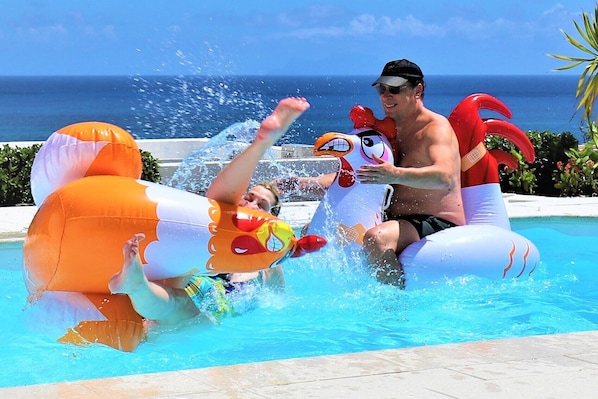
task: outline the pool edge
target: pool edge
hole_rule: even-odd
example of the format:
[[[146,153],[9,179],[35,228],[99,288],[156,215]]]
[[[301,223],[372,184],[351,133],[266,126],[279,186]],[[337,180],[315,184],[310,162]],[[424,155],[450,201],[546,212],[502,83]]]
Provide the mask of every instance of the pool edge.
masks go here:
[[[598,331],[581,332],[443,345],[383,350],[349,354],[279,360],[228,366],[184,370],[169,372],[4,388],[0,389],[4,397],[19,398],[41,396],[45,398],[85,397],[90,398],[174,398],[200,397],[205,398],[297,398],[316,397],[337,398],[378,397],[390,398],[410,396],[432,398],[517,397],[539,398],[550,397],[593,397],[592,391],[598,384]]]

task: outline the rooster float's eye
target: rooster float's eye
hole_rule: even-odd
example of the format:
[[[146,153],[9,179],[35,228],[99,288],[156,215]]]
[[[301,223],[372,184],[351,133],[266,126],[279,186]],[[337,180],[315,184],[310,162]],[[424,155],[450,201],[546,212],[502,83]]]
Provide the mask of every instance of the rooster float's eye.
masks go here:
[[[374,134],[361,136],[361,150],[364,156],[369,159],[373,159],[373,154],[380,158],[383,158],[385,151],[385,146],[379,134]]]

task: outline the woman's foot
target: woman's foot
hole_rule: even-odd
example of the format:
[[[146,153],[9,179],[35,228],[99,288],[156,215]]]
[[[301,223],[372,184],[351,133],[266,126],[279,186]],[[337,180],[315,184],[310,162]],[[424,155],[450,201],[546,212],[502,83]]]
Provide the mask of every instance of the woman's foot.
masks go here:
[[[285,133],[293,122],[306,110],[310,107],[310,105],[305,98],[294,97],[290,97],[281,100],[272,113],[267,118],[263,120],[257,134],[257,140],[261,141],[270,146],[271,146]]]
[[[123,249],[124,259],[124,263],[121,271],[113,276],[109,282],[109,289],[114,294],[118,293],[127,294],[135,291],[140,285],[147,284],[147,279],[143,272],[141,261],[139,255],[139,242],[145,238],[144,233],[137,233],[125,243]]]

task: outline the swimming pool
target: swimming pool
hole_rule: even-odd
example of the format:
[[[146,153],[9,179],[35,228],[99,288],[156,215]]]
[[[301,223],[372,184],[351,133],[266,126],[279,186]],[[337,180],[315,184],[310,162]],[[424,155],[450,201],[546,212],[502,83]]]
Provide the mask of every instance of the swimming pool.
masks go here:
[[[514,281],[493,282],[473,277],[454,279],[423,290],[402,291],[373,282],[355,262],[343,262],[328,252],[294,260],[286,265],[287,294],[267,294],[258,308],[240,317],[224,319],[221,324],[209,326],[191,323],[177,330],[155,332],[133,353],[124,353],[100,345],[84,348],[55,343],[39,330],[31,327],[28,312],[23,312],[26,296],[21,274],[21,243],[0,245],[0,280],[3,285],[0,307],[0,327],[5,343],[0,350],[4,373],[0,378],[0,387],[93,378],[289,358],[471,341],[598,329],[598,312],[595,308],[597,296],[594,258],[598,259],[598,250],[594,244],[598,218],[513,219],[513,228],[536,243],[544,259],[532,278]]]

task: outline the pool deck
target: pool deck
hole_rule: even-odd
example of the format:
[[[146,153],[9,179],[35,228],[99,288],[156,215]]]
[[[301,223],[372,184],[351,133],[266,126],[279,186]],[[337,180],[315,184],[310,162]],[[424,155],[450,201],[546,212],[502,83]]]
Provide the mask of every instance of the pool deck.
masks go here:
[[[210,399],[223,398],[409,398],[596,398],[598,386],[598,330],[576,333],[398,349],[339,355],[281,360],[230,366],[198,369],[51,384],[13,387],[0,389],[0,396],[8,398],[198,398]],[[506,194],[504,198],[510,217],[574,216],[598,217],[598,198],[549,198]],[[22,239],[35,212],[35,207],[17,207],[13,208],[0,208],[0,239]],[[280,216],[296,227],[310,219],[317,203],[292,203],[284,206]]]

